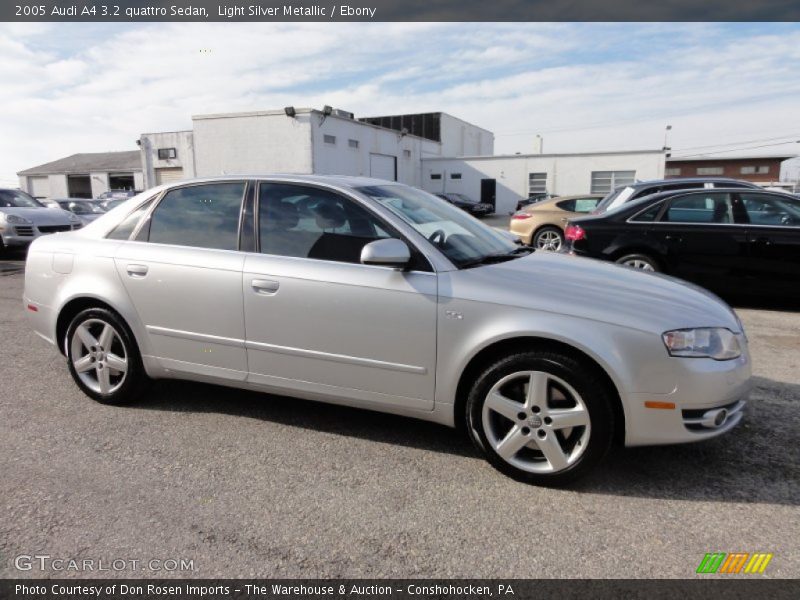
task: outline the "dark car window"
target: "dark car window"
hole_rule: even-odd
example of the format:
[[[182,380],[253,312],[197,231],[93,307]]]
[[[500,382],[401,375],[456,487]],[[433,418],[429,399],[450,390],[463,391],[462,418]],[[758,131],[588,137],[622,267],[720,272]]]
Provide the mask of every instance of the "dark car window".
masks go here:
[[[564,200],[556,203],[557,207],[562,210],[571,212],[586,213],[593,211],[597,207],[599,200],[598,198],[574,198],[572,199]]]
[[[238,226],[245,183],[230,183],[208,184],[175,189],[167,193],[155,209],[150,219],[148,241],[156,243],[217,249],[234,250],[238,249]]]
[[[25,192],[17,190],[0,190],[0,207],[9,208],[15,207],[18,208],[42,208],[44,205]]]
[[[740,194],[741,199],[750,223],[755,225],[770,226],[800,227],[800,199],[795,199],[789,196],[781,197],[763,194]]]
[[[136,228],[142,218],[146,213],[156,198],[154,197],[144,203],[130,214],[120,223],[106,236],[108,239],[123,240],[128,240]]]
[[[636,222],[651,222],[655,221],[662,207],[662,203],[659,202],[632,217],[629,221]]]
[[[360,263],[361,249],[371,241],[392,237],[381,222],[367,210],[355,202],[332,192],[309,186],[275,183],[262,183],[259,192],[259,232],[261,253],[351,263]]]
[[[717,223],[721,224],[734,223],[732,205],[730,195],[726,193],[700,193],[679,197],[671,201],[660,221],[687,223]]]

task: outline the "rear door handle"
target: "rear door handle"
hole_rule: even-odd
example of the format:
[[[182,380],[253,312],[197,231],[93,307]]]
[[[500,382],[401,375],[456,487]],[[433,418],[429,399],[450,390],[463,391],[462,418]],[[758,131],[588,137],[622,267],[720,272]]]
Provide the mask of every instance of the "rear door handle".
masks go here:
[[[679,236],[674,236],[668,234],[664,236],[665,241],[676,242],[681,242],[682,240],[683,239]]]
[[[760,237],[756,238],[751,238],[751,243],[757,243],[765,245],[771,245],[771,239],[767,237]]]
[[[256,293],[264,295],[274,295],[278,290],[280,285],[278,281],[261,279],[253,279],[251,282],[251,286]]]
[[[146,265],[136,264],[127,264],[127,270],[128,274],[132,277],[143,277],[148,273],[148,268]]]

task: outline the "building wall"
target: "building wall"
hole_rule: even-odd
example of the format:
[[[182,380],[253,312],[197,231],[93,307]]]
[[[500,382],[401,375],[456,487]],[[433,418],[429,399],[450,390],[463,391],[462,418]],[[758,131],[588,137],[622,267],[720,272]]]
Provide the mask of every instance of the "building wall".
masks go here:
[[[419,187],[422,181],[421,160],[424,153],[428,154],[440,152],[440,144],[410,135],[402,136],[397,132],[370,125],[359,121],[330,116],[321,123],[321,114],[315,112],[312,116],[311,120],[313,155],[313,172],[319,174],[332,174],[362,176],[368,177],[372,175],[370,168],[370,154],[377,154],[396,158],[397,172],[397,181]],[[325,142],[325,135],[335,137],[335,143]],[[350,139],[357,143],[357,148],[350,147]]]
[[[591,172],[596,171],[635,171],[635,178],[641,180],[662,178],[664,174],[664,157],[661,151],[602,154],[561,155],[526,155],[487,157],[449,158],[427,158],[422,161],[423,189],[434,193],[449,192],[462,193],[475,200],[480,200],[481,179],[496,179],[496,213],[507,214],[514,211],[519,200],[528,196],[529,173],[547,173],[547,192],[558,195],[571,195],[589,193],[591,189]],[[431,179],[431,173],[441,174],[442,178],[438,180]],[[453,173],[461,175],[460,179],[452,179]]]
[[[311,130],[310,113],[299,114],[294,118],[287,117],[283,111],[194,116],[194,149],[196,176],[201,177],[230,174],[281,173],[312,174]]]
[[[181,168],[184,180],[196,177],[194,142],[194,136],[192,131],[180,131],[176,132],[167,132],[142,134],[140,138],[140,150],[142,157],[143,172],[138,180],[135,176],[136,189],[146,189],[157,185],[156,171],[160,169]],[[158,149],[175,148],[177,156],[173,159],[158,159]]]
[[[684,177],[713,176],[728,177],[750,181],[756,183],[767,183],[780,181],[781,163],[787,159],[765,157],[755,158],[731,159],[725,160],[705,159],[689,161],[667,161],[667,178]],[[743,167],[763,167],[767,168],[767,173],[742,173]],[[720,170],[720,172],[713,174],[698,172],[698,168],[704,169],[710,168]],[[673,169],[680,169],[680,173],[669,173]]]
[[[442,156],[491,156],[494,152],[494,133],[445,113],[441,113],[441,124]]]

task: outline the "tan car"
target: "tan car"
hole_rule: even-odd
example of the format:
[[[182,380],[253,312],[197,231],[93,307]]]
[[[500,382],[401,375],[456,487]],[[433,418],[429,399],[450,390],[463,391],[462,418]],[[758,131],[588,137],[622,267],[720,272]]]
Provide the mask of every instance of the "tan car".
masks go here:
[[[560,250],[564,240],[564,226],[569,219],[588,214],[597,206],[603,195],[562,196],[542,201],[528,206],[512,215],[509,228],[510,232],[520,237],[526,244],[531,245],[538,249],[554,251]]]

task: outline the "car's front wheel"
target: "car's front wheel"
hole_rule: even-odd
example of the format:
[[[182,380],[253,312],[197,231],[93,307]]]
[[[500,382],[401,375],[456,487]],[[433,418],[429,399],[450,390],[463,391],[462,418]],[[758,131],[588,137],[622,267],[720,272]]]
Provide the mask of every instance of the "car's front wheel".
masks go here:
[[[610,447],[613,435],[613,415],[609,391],[590,366],[566,354],[542,351],[529,351],[515,354],[491,364],[477,379],[468,397],[466,410],[467,428],[475,445],[495,468],[516,479],[528,483],[553,486],[564,485],[582,476],[599,462]]]
[[[135,400],[141,393],[149,381],[143,367],[138,348],[131,332],[119,315],[107,309],[98,307],[84,310],[74,317],[68,328],[66,336],[66,347],[69,370],[74,380],[84,393],[100,402],[110,404],[123,404]]]

